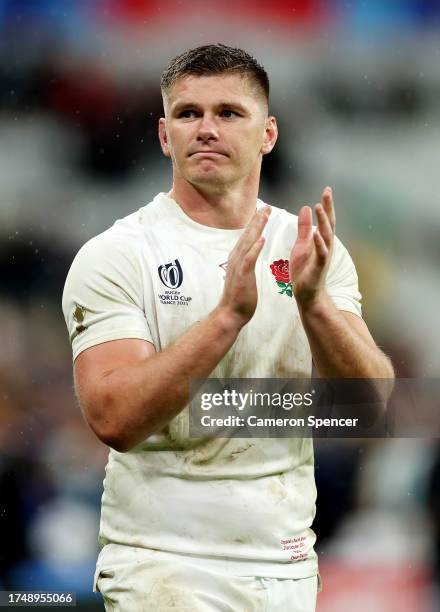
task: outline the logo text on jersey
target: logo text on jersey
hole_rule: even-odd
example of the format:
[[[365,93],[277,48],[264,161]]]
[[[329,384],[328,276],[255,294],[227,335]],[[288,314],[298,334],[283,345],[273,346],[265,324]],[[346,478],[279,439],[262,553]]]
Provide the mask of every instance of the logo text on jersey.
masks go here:
[[[161,303],[165,305],[184,306],[189,306],[192,300],[191,296],[182,295],[180,291],[177,290],[181,285],[183,281],[183,273],[182,268],[178,259],[176,259],[170,263],[159,266],[158,271],[159,277],[161,281],[168,289],[157,295]]]
[[[170,289],[177,289],[182,284],[183,280],[183,270],[177,258],[173,262],[159,266],[158,269],[159,278],[164,285]]]

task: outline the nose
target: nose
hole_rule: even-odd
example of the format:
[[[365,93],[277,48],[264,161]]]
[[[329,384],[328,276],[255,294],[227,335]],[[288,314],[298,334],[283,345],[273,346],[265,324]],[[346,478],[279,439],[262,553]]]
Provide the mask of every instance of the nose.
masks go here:
[[[199,124],[198,129],[197,141],[208,142],[214,140],[218,140],[218,130],[214,118],[208,114],[204,114]]]

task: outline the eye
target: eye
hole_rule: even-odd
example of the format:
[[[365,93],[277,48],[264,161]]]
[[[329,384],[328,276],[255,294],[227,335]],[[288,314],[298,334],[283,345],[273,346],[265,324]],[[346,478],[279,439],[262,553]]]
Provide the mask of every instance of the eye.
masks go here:
[[[223,109],[221,112],[221,116],[222,116],[228,119],[232,119],[234,117],[238,117],[239,115],[237,112],[230,109]]]
[[[196,115],[196,111],[190,109],[186,109],[186,110],[181,111],[178,116],[179,118],[183,118],[190,119],[195,117]]]

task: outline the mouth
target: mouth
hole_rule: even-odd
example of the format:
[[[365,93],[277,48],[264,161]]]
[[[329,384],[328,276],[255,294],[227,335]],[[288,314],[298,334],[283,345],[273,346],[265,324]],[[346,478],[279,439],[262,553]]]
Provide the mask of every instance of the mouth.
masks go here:
[[[189,155],[190,157],[203,158],[210,158],[227,157],[226,153],[222,153],[217,151],[210,151],[207,150],[203,151],[199,151],[192,153]]]

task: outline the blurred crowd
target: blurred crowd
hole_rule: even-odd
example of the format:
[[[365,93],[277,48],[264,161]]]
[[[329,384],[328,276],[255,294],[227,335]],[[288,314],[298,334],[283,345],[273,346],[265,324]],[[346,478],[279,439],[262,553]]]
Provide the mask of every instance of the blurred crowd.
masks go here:
[[[161,156],[156,133],[162,110],[158,78],[167,61],[181,50],[207,42],[223,42],[247,48],[266,66],[272,81],[271,110],[279,118],[280,138],[275,150],[263,163],[262,198],[295,213],[304,202],[313,204],[326,184],[334,186],[339,233],[358,267],[365,316],[378,344],[392,357],[399,377],[438,378],[440,371],[440,327],[437,321],[440,210],[436,188],[440,126],[438,120],[440,3],[433,1],[354,2],[306,0],[296,2],[226,1],[222,3],[133,0],[24,1],[0,0],[0,573],[0,589],[74,589],[83,599],[89,597],[97,550],[99,508],[107,451],[85,425],[74,395],[70,347],[61,311],[61,293],[69,265],[82,243],[171,186],[169,162]],[[321,612],[352,610],[346,584],[366,594],[357,611],[434,611],[440,586],[440,447],[436,431],[432,439],[360,440],[321,440],[316,442],[318,512],[315,523],[325,589],[320,599]]]

